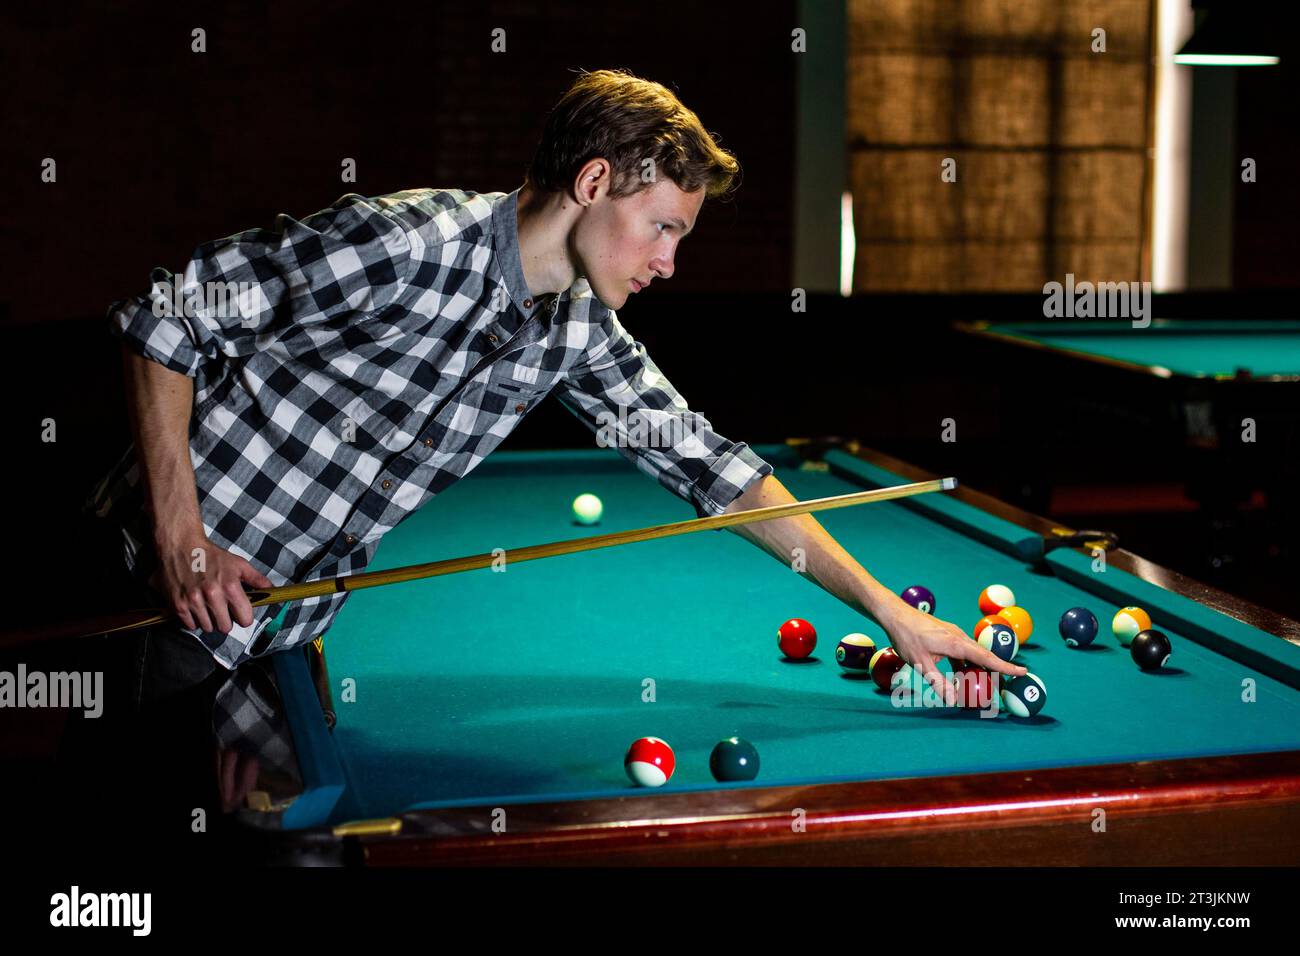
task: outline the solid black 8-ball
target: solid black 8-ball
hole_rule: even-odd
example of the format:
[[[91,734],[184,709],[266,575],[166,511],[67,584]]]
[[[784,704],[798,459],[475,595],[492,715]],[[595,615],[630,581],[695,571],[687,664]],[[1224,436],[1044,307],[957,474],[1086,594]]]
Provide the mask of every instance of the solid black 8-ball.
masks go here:
[[[1152,629],[1140,631],[1135,637],[1130,646],[1130,652],[1133,659],[1143,671],[1150,671],[1162,668],[1171,656],[1172,648],[1169,638],[1162,632]]]

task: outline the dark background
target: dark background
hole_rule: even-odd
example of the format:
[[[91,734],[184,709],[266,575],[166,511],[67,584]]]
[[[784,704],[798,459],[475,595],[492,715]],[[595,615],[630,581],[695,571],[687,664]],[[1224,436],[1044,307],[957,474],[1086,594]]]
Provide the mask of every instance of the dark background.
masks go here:
[[[1189,497],[1189,462],[1168,452],[1151,421],[1083,421],[1073,444],[1025,430],[1021,413],[1083,386],[980,352],[949,328],[952,318],[1040,318],[1041,296],[810,296],[807,314],[792,315],[796,63],[788,47],[799,4],[606,4],[498,2],[399,6],[322,3],[170,6],[56,4],[5,9],[3,29],[6,198],[2,231],[0,394],[15,436],[3,477],[9,534],[6,565],[11,574],[77,575],[76,544],[59,531],[127,439],[116,347],[103,316],[110,301],[145,290],[151,266],[178,269],[197,243],[269,222],[281,211],[301,217],[352,191],[370,196],[425,185],[508,192],[520,184],[547,112],[580,69],[625,67],[671,87],[744,166],[744,182],[733,203],[707,204],[670,280],[630,302],[619,317],[688,399],[724,434],[756,444],[804,435],[845,434],[1070,524],[1115,528],[1131,550],[1284,612],[1300,614],[1291,531],[1276,485],[1262,498],[1248,466],[1231,504],[1208,514]],[[1239,189],[1233,209],[1233,290],[1163,297],[1158,316],[1295,317],[1296,222],[1300,215],[1300,129],[1294,57],[1273,70],[1242,70],[1237,86],[1236,150],[1259,160],[1260,182]],[[505,444],[506,449],[591,445],[592,437],[556,402],[547,402]],[[939,442],[941,419],[959,420],[958,443]],[[190,53],[189,31],[206,28],[208,53]],[[45,157],[58,160],[58,183],[39,181]],[[507,29],[507,53],[490,52],[494,27]],[[358,161],[358,182],[339,181],[344,158]],[[57,421],[57,442],[41,442],[41,421]]]

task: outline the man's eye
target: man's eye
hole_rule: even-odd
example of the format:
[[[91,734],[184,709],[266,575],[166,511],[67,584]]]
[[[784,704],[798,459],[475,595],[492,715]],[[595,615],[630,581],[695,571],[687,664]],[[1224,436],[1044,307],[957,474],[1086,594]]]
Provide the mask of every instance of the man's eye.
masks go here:
[[[669,228],[667,223],[656,223],[656,226],[662,229],[663,228]]]

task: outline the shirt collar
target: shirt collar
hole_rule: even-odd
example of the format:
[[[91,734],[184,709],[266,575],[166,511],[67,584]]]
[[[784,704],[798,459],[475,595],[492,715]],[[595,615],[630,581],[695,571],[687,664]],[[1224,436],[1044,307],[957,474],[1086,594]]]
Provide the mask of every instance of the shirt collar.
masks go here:
[[[493,241],[499,264],[507,289],[515,306],[526,316],[530,316],[537,308],[542,297],[534,296],[530,291],[523,272],[519,245],[518,230],[517,198],[522,186],[497,201],[493,209],[492,218]]]

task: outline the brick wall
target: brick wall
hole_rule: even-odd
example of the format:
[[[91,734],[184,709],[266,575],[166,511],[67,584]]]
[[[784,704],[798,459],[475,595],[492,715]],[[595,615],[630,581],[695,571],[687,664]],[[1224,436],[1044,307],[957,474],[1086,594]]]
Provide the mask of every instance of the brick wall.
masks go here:
[[[309,215],[350,190],[370,195],[427,184],[506,192],[520,184],[547,112],[580,68],[625,67],[672,87],[742,161],[746,182],[736,203],[707,206],[666,291],[786,289],[789,285],[792,181],[793,63],[789,47],[794,1],[765,4],[765,15],[736,15],[732,6],[686,3],[656,5],[496,2],[399,6],[322,1],[314,3],[226,4],[216,12],[140,4],[115,10],[26,6],[5,33],[5,56],[23,82],[7,91],[8,206],[0,251],[9,267],[0,292],[0,322],[15,325],[101,314],[112,299],[144,290],[152,265],[177,269],[198,243],[269,222],[277,214]],[[58,161],[58,184],[40,183],[39,165],[46,156]],[[357,184],[340,182],[340,164],[348,156],[360,164]],[[207,53],[190,53],[190,30],[207,31]],[[489,50],[494,27],[506,29],[507,53]]]

